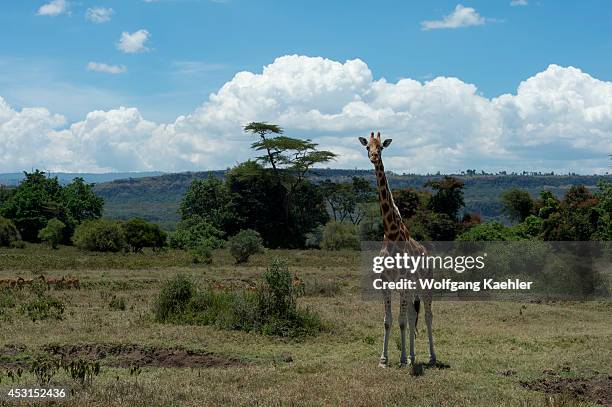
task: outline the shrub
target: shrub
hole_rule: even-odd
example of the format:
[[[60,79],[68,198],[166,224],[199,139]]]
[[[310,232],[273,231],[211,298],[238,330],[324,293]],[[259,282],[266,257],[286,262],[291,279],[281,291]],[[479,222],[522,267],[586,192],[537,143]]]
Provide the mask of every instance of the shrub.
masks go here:
[[[74,244],[79,248],[85,250],[105,252],[117,252],[123,250],[126,245],[123,229],[120,223],[121,222],[103,219],[86,221],[77,227],[74,234],[73,239]]]
[[[516,236],[514,236],[512,229],[506,227],[500,223],[496,222],[492,222],[488,223],[483,223],[475,226],[460,235],[455,239],[458,241],[501,241],[516,240]]]
[[[323,234],[323,239],[321,244],[321,248],[329,250],[338,250],[345,249],[360,250],[359,232],[356,226],[347,223],[343,223],[335,221],[331,221],[325,225],[325,228]]]
[[[235,259],[237,264],[247,262],[250,256],[263,251],[263,241],[259,233],[251,229],[241,230],[238,234],[228,239],[228,246],[230,253]]]
[[[43,242],[47,244],[54,249],[56,249],[63,238],[63,232],[66,225],[62,222],[56,218],[48,220],[47,226],[40,230],[38,234],[38,238]]]
[[[321,247],[321,243],[323,239],[324,226],[320,225],[314,229],[310,232],[305,235],[306,238],[305,243],[306,248],[313,249],[318,249]]]
[[[10,243],[10,247],[13,248],[18,249],[22,249],[26,248],[26,243],[22,240],[14,240]]]
[[[296,285],[292,276],[289,272],[286,262],[274,259],[264,274],[263,279],[255,292],[245,291],[219,291],[211,289],[197,290],[191,281],[184,276],[178,275],[164,286],[154,304],[153,312],[157,321],[164,322],[215,325],[223,329],[248,331],[253,331],[269,335],[292,337],[314,334],[322,329],[320,318],[308,310],[297,308],[297,297],[301,294],[302,287]]]
[[[10,247],[12,242],[20,240],[20,235],[16,227],[11,220],[1,217],[0,218],[0,246]]]
[[[122,225],[126,243],[130,249],[135,253],[140,252],[143,248],[148,247],[155,249],[160,249],[166,244],[166,233],[156,224],[152,223],[140,218],[133,218],[123,224]]]
[[[109,308],[112,310],[121,311],[125,311],[127,307],[126,301],[124,297],[118,297],[114,295],[109,303]]]
[[[61,320],[65,306],[63,302],[50,296],[40,295],[21,305],[21,312],[34,321],[38,320],[53,319]]]
[[[212,256],[213,252],[207,242],[204,242],[190,250],[191,256],[192,254],[192,259],[193,263],[198,264],[212,264]]]
[[[183,249],[186,250],[193,249],[203,244],[207,244],[212,249],[222,248],[224,243],[223,238],[225,233],[216,228],[210,222],[197,215],[195,215],[178,223],[176,231],[170,235],[169,244],[171,248]]]
[[[167,282],[162,288],[158,297],[154,303],[153,311],[155,318],[158,322],[182,322],[182,315],[185,311],[187,306],[196,292],[194,284],[189,278],[181,274],[179,274]]]

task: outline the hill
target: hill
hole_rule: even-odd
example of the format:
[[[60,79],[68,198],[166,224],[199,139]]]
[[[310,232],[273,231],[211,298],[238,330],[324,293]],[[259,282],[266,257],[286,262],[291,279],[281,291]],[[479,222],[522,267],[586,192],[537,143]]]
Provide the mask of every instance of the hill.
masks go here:
[[[164,172],[154,171],[148,172],[124,172],[102,173],[64,173],[60,172],[56,173],[49,173],[50,176],[57,176],[60,183],[65,184],[69,183],[76,177],[82,177],[87,183],[100,183],[113,181],[118,179],[133,178],[150,177],[162,175]],[[4,173],[0,174],[0,185],[15,186],[19,184],[25,177],[23,172],[18,172],[14,173]]]
[[[105,216],[118,219],[127,219],[138,216],[158,223],[170,231],[179,219],[178,210],[182,196],[193,180],[206,178],[211,174],[220,178],[224,177],[226,171],[213,171],[211,172],[193,172],[177,173],[148,177],[122,179],[95,184],[95,192],[105,199]],[[594,175],[590,176],[578,175],[453,175],[465,182],[465,193],[466,211],[480,213],[485,220],[504,220],[500,210],[499,196],[503,190],[516,187],[528,190],[535,198],[543,188],[549,190],[561,197],[571,185],[585,185],[590,188],[595,188],[598,181],[602,179],[612,181],[612,175]],[[375,183],[373,170],[342,170],[318,169],[309,177],[316,182],[329,178],[336,182],[350,181],[353,176],[362,176]],[[391,188],[421,188],[429,180],[442,178],[443,175],[392,174],[388,176]]]

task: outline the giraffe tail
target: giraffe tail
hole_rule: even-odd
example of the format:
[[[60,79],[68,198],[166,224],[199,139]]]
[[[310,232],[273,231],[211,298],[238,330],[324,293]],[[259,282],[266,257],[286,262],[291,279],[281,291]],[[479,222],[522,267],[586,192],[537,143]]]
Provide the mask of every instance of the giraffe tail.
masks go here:
[[[415,298],[413,303],[416,314],[415,325],[415,336],[418,332],[418,320],[420,309],[420,298],[416,297],[418,298]]]

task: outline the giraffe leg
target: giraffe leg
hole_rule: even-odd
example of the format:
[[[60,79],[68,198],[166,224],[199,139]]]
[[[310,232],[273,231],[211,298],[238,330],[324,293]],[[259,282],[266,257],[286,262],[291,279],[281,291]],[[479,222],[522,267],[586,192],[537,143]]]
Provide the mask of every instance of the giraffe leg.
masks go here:
[[[384,290],[383,295],[385,311],[384,324],[384,332],[383,349],[379,364],[379,367],[387,367],[388,363],[388,344],[390,335],[392,320],[391,297],[391,290]]]
[[[406,333],[408,310],[409,295],[405,290],[400,293],[400,307],[398,319],[399,326],[400,330],[401,348],[400,367],[407,364],[406,347]]]
[[[433,317],[432,308],[432,293],[427,293],[424,300],[425,316],[425,320],[427,328],[428,337],[429,343],[429,363],[435,366],[436,360],[436,355],[434,349],[433,337],[432,324]]]
[[[411,297],[411,300],[408,307],[407,306],[408,311],[409,335],[409,347],[410,361],[410,365],[413,365],[415,361],[414,346],[415,335],[416,321],[417,316],[415,308]]]

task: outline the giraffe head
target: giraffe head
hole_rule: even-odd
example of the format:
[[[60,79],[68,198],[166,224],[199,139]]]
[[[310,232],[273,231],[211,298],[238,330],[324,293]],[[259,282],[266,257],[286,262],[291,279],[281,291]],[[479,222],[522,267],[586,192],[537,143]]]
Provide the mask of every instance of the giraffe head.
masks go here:
[[[373,131],[371,133],[369,141],[363,137],[358,137],[361,144],[366,147],[370,161],[374,164],[380,163],[382,150],[390,145],[393,139],[386,139],[381,142],[380,132],[378,132],[376,138]]]

